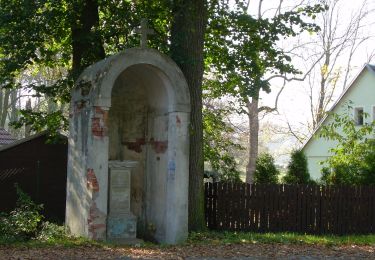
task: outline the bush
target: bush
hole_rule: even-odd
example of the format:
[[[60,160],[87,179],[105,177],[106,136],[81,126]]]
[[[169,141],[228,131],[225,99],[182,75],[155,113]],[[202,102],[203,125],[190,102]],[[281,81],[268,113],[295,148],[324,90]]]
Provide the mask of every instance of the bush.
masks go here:
[[[43,205],[38,205],[33,202],[29,196],[18,187],[18,185],[15,185],[16,190],[18,198],[16,204],[16,208],[8,214],[1,214],[0,219],[0,235],[3,239],[10,240],[14,240],[21,241],[29,239],[35,236],[38,230],[38,227],[44,217],[40,213]]]
[[[278,182],[278,178],[279,172],[276,167],[274,163],[274,159],[271,155],[267,153],[264,153],[259,155],[256,161],[256,169],[254,175],[254,183],[259,184],[276,183]]]
[[[34,239],[45,241],[56,239],[60,239],[66,237],[66,233],[64,227],[48,222],[43,222],[43,217],[40,212],[44,206],[35,204],[28,195],[19,188],[17,184],[15,186],[18,198],[16,204],[16,208],[7,214],[5,213],[0,214],[0,241],[7,243],[27,241],[27,240]]]
[[[319,136],[329,140],[337,141],[337,146],[329,150],[333,155],[323,162],[325,166],[322,171],[322,176],[321,181],[325,184],[337,184],[364,185],[375,184],[375,141],[369,136],[374,136],[375,132],[375,121],[359,126],[356,125],[352,118],[352,107],[349,105],[345,114],[332,114],[332,123],[322,127]],[[368,117],[368,114],[364,113],[364,117]]]
[[[46,221],[41,224],[40,229],[36,237],[37,240],[44,241],[51,241],[61,239],[63,239],[67,237],[67,234],[64,226],[60,226],[56,224]]]
[[[323,162],[325,167],[322,171],[322,183],[327,184],[365,185],[375,184],[375,140],[369,137],[374,136],[375,132],[375,121],[357,126],[353,119],[351,103],[349,102],[346,111],[342,114],[331,114],[333,120],[330,124],[322,126],[319,135],[327,140],[332,140],[337,142],[336,146],[329,151],[333,154],[328,159]],[[366,119],[369,115],[365,113],[363,115]]]
[[[283,182],[287,184],[307,184],[311,183],[310,175],[308,169],[307,159],[305,155],[302,150],[294,150],[291,154],[291,159],[287,167],[287,172],[285,176],[283,178]]]
[[[331,159],[330,169],[327,166],[322,168],[322,173],[321,182],[324,184],[329,184],[333,185],[337,184],[352,185],[375,185],[375,144],[374,142],[372,150],[364,151],[360,158],[356,160],[340,160],[335,161]]]
[[[364,166],[361,170],[361,183],[370,184],[375,184],[375,142],[373,142],[372,145],[372,151],[369,152],[364,158]]]

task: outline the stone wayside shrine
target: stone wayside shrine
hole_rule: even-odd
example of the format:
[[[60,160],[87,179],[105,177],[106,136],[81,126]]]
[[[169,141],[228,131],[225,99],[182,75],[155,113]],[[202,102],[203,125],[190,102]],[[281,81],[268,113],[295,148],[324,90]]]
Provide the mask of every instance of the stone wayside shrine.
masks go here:
[[[188,87],[183,74],[177,65],[170,58],[154,49],[147,48],[147,24],[143,22],[140,30],[143,34],[141,48],[133,48],[107,58],[87,68],[78,79],[73,90],[70,111],[70,126],[67,185],[66,224],[69,230],[74,234],[98,240],[106,240],[123,243],[132,242],[136,238],[153,240],[158,242],[173,244],[186,240],[188,229],[188,185],[189,139],[188,129],[190,114],[190,103]]]

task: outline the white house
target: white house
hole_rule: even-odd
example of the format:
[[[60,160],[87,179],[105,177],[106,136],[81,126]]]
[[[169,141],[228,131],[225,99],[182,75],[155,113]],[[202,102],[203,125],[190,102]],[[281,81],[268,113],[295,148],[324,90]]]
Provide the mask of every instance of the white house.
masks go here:
[[[338,114],[343,113],[347,111],[347,106],[348,102],[351,102],[353,117],[357,125],[361,125],[372,122],[375,118],[375,65],[365,65],[357,76],[341,95],[334,105],[332,107],[329,111]],[[322,126],[330,123],[332,119],[329,114],[324,117],[315,130],[312,135],[304,144],[302,148],[308,160],[308,166],[310,174],[313,179],[319,179],[321,176],[321,172],[322,166],[319,162],[326,160],[331,155],[329,150],[337,145],[335,141],[328,141],[317,136]],[[366,119],[362,113],[366,113],[370,115]]]

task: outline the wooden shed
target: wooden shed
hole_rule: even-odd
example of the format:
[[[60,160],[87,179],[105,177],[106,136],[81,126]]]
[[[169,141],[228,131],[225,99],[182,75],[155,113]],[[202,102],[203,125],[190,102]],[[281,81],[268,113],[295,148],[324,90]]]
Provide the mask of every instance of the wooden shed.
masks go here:
[[[16,182],[36,203],[44,205],[43,214],[49,220],[62,223],[65,217],[66,185],[67,161],[67,138],[61,134],[59,142],[50,143],[46,131],[38,134],[16,141],[6,146],[0,148],[0,211],[8,211],[14,208],[16,203],[16,191],[14,186]]]

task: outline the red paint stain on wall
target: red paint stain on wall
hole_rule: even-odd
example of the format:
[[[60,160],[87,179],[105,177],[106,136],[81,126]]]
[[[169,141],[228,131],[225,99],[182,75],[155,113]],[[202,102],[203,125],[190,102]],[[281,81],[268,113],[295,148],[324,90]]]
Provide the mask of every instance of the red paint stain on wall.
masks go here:
[[[97,207],[95,201],[93,201],[89,210],[89,215],[87,220],[88,224],[88,230],[91,238],[95,240],[96,239],[104,238],[104,236],[106,232],[106,226],[104,222],[105,218],[105,214],[100,211]]]
[[[106,114],[107,111],[98,106],[95,106],[95,114],[102,115]]]
[[[147,143],[151,145],[152,149],[157,153],[165,153],[168,147],[168,141],[157,141],[152,138],[151,138],[149,142],[146,142],[145,138],[139,138],[132,142],[123,142],[123,143],[128,149],[141,154],[143,146],[147,144]]]
[[[104,133],[104,132],[101,122],[100,118],[92,118],[92,131],[93,135],[99,137],[103,137]]]
[[[168,147],[168,141],[155,141],[152,137],[150,140],[150,143],[153,149],[157,154],[164,153],[165,153]]]
[[[87,188],[95,192],[99,192],[99,184],[93,169],[88,169],[87,172],[87,176],[86,174],[87,180]]]
[[[181,127],[181,118],[180,120],[179,116],[176,115],[176,123],[177,127]]]
[[[123,142],[124,145],[130,150],[134,151],[138,153],[141,153],[142,151],[142,146],[146,144],[145,138],[137,138],[136,141],[130,142]]]
[[[94,113],[94,117],[92,119],[92,134],[97,137],[103,137],[108,135],[108,131],[107,127],[108,123],[108,111],[106,110],[104,110],[100,107],[95,107]]]
[[[105,214],[99,210],[94,199],[90,201],[90,206],[88,214],[87,222],[88,226],[88,230],[90,238],[95,239],[103,239],[105,238],[106,230],[106,226],[105,222],[106,218],[106,214]],[[87,182],[87,187],[91,192],[92,190],[93,198],[97,197],[96,196],[99,191],[99,184],[97,178],[93,169],[89,168],[88,170],[87,168],[87,176],[86,174]]]

